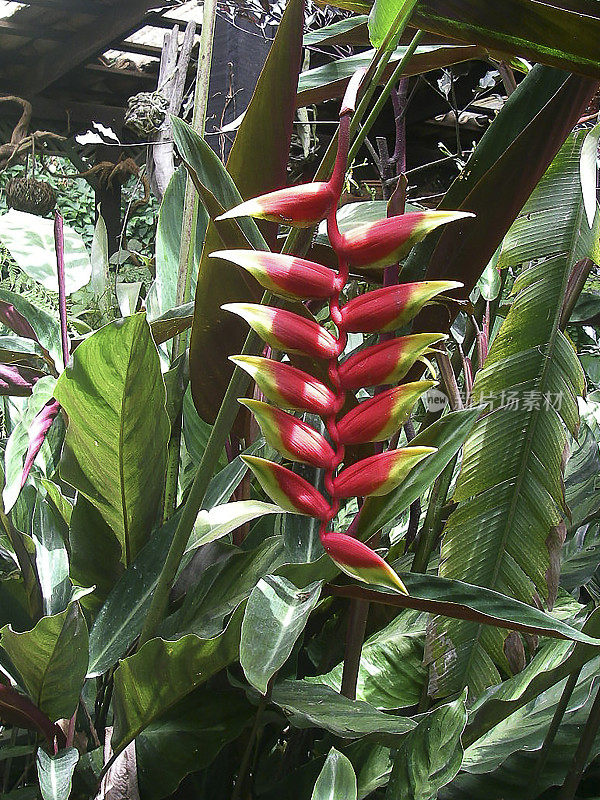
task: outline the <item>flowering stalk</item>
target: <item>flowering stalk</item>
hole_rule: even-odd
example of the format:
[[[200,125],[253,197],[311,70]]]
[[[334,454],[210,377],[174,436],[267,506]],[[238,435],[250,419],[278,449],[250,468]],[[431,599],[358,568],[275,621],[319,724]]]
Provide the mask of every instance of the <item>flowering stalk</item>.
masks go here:
[[[287,299],[327,298],[335,335],[323,326],[290,311],[246,303],[232,303],[222,307],[243,317],[270,347],[327,361],[328,386],[305,372],[267,358],[237,356],[232,359],[252,376],[267,400],[283,408],[309,412],[321,416],[329,439],[292,415],[259,400],[239,400],[253,412],[267,441],[287,459],[324,468],[324,486],[329,499],[286,467],[255,457],[244,459],[267,494],[285,510],[317,517],[322,546],[342,571],[366,583],[376,584],[406,593],[404,585],[392,568],[375,552],[351,535],[330,530],[343,498],[385,494],[400,484],[417,464],[435,452],[435,448],[407,447],[380,453],[343,468],[346,445],[383,441],[394,435],[406,421],[416,401],[436,382],[424,381],[395,386],[343,414],[347,391],[368,386],[398,383],[416,360],[425,356],[445,335],[438,333],[398,337],[363,350],[340,363],[349,332],[392,332],[407,324],[425,304],[442,292],[461,285],[451,281],[424,282],[390,286],[367,293],[343,306],[341,300],[351,265],[367,268],[384,266],[395,261],[433,228],[467,215],[459,212],[422,211],[393,217],[341,234],[335,213],[343,187],[348,156],[350,123],[362,74],[358,73],[351,80],[341,108],[337,156],[330,181],[286,188],[245,202],[224,214],[223,218],[251,215],[305,228],[326,218],[329,240],[338,258],[338,272],[309,261],[276,253],[241,251],[220,251],[215,255],[247,270],[268,290]]]

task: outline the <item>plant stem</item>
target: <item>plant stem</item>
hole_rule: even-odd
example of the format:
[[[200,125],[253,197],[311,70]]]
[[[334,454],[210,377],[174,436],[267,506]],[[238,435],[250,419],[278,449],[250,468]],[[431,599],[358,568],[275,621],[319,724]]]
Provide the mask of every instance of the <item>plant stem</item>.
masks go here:
[[[190,300],[192,277],[195,261],[197,221],[199,208],[199,198],[189,173],[187,177],[184,201],[176,294],[176,306],[182,305]],[[205,128],[216,15],[216,0],[205,0],[203,8],[203,20],[197,69],[192,127],[200,136],[204,136]],[[174,422],[169,445],[167,463],[163,511],[163,521],[169,518],[175,507],[179,477],[180,455],[182,426],[181,409]],[[177,335],[173,338],[171,354],[173,361],[185,351],[187,344],[187,333]]]
[[[581,666],[570,674],[557,705],[550,725],[545,737],[536,765],[531,784],[532,786],[532,796],[536,789],[539,779],[545,767],[550,751],[563,718],[568,706],[572,694],[575,688],[581,672]]]
[[[341,694],[350,699],[356,699],[356,689],[360,665],[360,661],[369,610],[369,602],[365,600],[351,600],[349,609],[341,689]]]
[[[237,397],[243,397],[250,382],[250,376],[237,366],[234,371],[208,440],[200,463],[179,520],[170,548],[155,589],[138,645],[138,649],[154,635],[167,610],[169,591],[174,581],[190,535],[216,464],[238,411]],[[248,334],[241,355],[253,353],[258,346],[259,340],[257,334],[252,331]],[[265,292],[262,302],[268,303],[271,295]]]
[[[57,278],[58,284],[59,306],[62,351],[64,367],[66,367],[69,357],[69,345],[67,323],[64,252],[64,236],[63,219],[58,210],[55,214],[54,230],[56,255],[57,259]]]
[[[267,688],[267,693],[261,697],[255,716],[254,723],[245,748],[234,789],[230,800],[240,800],[242,791],[247,780],[253,750],[259,731],[265,709],[270,699],[273,679],[271,679]]]
[[[452,478],[457,458],[456,455],[446,466],[435,481],[432,489],[425,520],[418,539],[416,550],[411,569],[411,572],[426,573],[430,557],[441,530],[441,516]]]
[[[589,716],[577,747],[571,767],[566,777],[562,787],[558,795],[558,800],[574,800],[576,792],[584,772],[590,753],[593,744],[600,727],[600,686],[597,691],[596,696],[591,708]]]
[[[372,109],[357,135],[350,149],[348,163],[351,163],[382,109],[392,90],[395,86],[413,55],[423,34],[419,29],[413,37],[404,55],[397,65],[392,74],[386,83]],[[369,102],[380,77],[383,73],[391,55],[390,51],[387,60],[382,59],[377,69],[375,78],[369,88],[372,88],[367,101],[363,102],[367,96],[366,92],[357,108],[355,127],[351,127],[351,133],[354,131]]]

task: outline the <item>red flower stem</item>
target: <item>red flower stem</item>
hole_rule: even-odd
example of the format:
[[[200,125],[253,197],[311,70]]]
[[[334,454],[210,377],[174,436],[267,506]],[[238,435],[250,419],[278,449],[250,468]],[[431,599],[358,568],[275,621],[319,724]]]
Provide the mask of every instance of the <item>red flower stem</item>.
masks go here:
[[[67,325],[66,291],[65,284],[64,242],[63,218],[58,211],[55,214],[54,230],[55,238],[55,247],[57,259],[57,270],[60,320],[62,351],[64,365],[66,368],[69,358],[69,345]]]

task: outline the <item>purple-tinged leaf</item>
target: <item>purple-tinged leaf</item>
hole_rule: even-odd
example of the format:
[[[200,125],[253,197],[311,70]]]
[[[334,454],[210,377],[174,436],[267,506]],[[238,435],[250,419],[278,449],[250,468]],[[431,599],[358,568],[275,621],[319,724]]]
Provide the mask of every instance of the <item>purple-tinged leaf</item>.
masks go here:
[[[22,365],[14,365],[0,364],[0,395],[13,396],[20,396],[22,397],[31,395],[33,387],[39,378],[43,377],[44,373],[33,368]]]
[[[10,687],[0,684],[0,722],[27,730],[35,730],[45,737],[49,744],[54,747],[56,742],[59,747],[65,747],[65,739],[63,731],[44,714],[33,702]]]
[[[40,344],[38,337],[33,328],[26,318],[19,312],[15,308],[12,304],[0,299],[0,322],[18,335],[35,341]]]
[[[50,399],[44,406],[34,419],[32,424],[28,432],[29,440],[29,444],[25,460],[21,481],[21,488],[24,486],[34,461],[41,448],[49,430],[60,410],[60,404],[54,399]]]

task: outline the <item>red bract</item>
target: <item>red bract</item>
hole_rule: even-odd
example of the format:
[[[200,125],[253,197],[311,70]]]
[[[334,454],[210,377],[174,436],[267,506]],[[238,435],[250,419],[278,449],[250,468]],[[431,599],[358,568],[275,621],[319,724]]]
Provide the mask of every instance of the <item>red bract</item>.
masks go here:
[[[287,255],[262,251],[247,250],[215,251],[211,256],[230,261],[245,269],[265,288],[281,297],[299,300],[309,298],[328,298],[334,290],[335,272],[325,267],[310,261]]]
[[[322,495],[306,480],[280,465],[258,457],[242,456],[243,461],[249,466],[267,495],[284,510],[325,520],[329,518],[330,506]]]
[[[339,366],[339,375],[342,387],[346,389],[354,389],[371,386],[391,384],[400,381],[417,360],[431,351],[431,345],[447,338],[445,334],[434,334],[424,333],[400,337],[366,348],[351,356]]]
[[[333,481],[334,493],[336,497],[341,498],[386,494],[401,483],[415,465],[435,452],[437,448],[425,447],[409,447],[400,449],[388,451],[362,460],[343,470]]]
[[[340,251],[351,266],[366,268],[382,268],[395,263],[406,254],[414,244],[420,241],[430,232],[443,224],[475,215],[467,212],[439,211],[420,211],[382,219],[356,228],[343,235]]]
[[[267,344],[276,349],[323,359],[335,358],[339,350],[338,342],[326,329],[314,322],[289,311],[258,304],[239,303],[223,304],[222,309],[239,315],[250,325]]]
[[[421,381],[402,385],[381,393],[369,400],[363,402],[346,414],[337,424],[340,441],[344,444],[357,444],[388,440],[407,420],[413,407],[421,395],[430,388],[436,385],[436,381]]]
[[[326,532],[321,538],[324,549],[343,572],[363,582],[391,588],[407,595],[408,591],[394,570],[380,556],[359,540],[341,533]]]
[[[360,580],[406,593],[405,587],[392,568],[368,546],[347,535],[326,530],[339,511],[341,499],[386,494],[399,485],[416,465],[436,451],[430,447],[409,447],[380,453],[342,469],[346,445],[385,441],[391,438],[408,418],[415,403],[436,381],[420,381],[382,391],[386,384],[397,384],[419,358],[424,360],[434,344],[446,338],[443,333],[425,333],[399,337],[364,349],[338,364],[350,332],[374,334],[399,329],[411,321],[423,306],[441,292],[462,286],[456,281],[427,281],[387,287],[367,293],[342,306],[341,295],[348,278],[349,267],[380,267],[395,263],[414,244],[439,225],[472,215],[458,211],[422,211],[382,220],[341,234],[335,212],[344,185],[353,110],[363,73],[357,72],[351,80],[341,106],[337,154],[331,180],[282,190],[249,201],[224,214],[223,218],[248,214],[302,226],[314,224],[326,216],[329,241],[339,260],[338,273],[314,263],[287,255],[254,251],[221,251],[213,254],[247,269],[266,289],[283,297],[296,299],[317,298],[329,299],[329,315],[337,331],[336,337],[316,322],[288,311],[239,302],[222,307],[240,315],[272,348],[327,360],[327,380],[330,386],[302,371],[272,359],[249,356],[235,356],[231,359],[253,377],[266,398],[278,406],[317,414],[323,418],[328,439],[298,418],[257,400],[241,400],[255,415],[267,441],[285,457],[325,469],[324,485],[331,502],[293,472],[263,459],[245,458],[265,492],[284,509],[320,518],[319,534],[325,549],[341,570]],[[379,392],[338,419],[349,389],[379,386]]]
[[[265,396],[280,407],[301,411],[306,411],[320,415],[326,415],[336,402],[336,396],[325,384],[306,373],[292,366],[270,359],[252,356],[237,356],[230,359],[251,375]]]
[[[395,285],[368,292],[353,299],[342,308],[342,323],[346,331],[368,333],[385,332],[395,330],[409,323],[427,302],[440,293],[450,289],[462,287],[461,283],[454,281],[426,281]]]
[[[264,219],[297,227],[311,227],[327,216],[331,209],[337,206],[338,198],[328,183],[324,182],[315,182],[285,188],[248,200],[219,216],[217,220],[246,216]]]
[[[324,437],[307,424],[287,413],[258,400],[240,399],[240,402],[252,411],[268,443],[290,460],[308,464],[320,468],[330,469],[335,460],[335,453]]]

